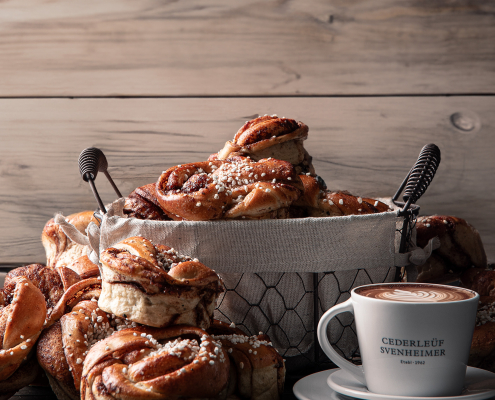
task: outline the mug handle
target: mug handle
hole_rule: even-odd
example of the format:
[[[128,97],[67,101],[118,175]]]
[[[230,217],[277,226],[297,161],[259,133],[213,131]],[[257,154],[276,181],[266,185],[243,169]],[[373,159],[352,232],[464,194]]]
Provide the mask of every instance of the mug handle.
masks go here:
[[[345,312],[349,312],[354,313],[354,311],[351,299],[334,306],[324,313],[319,322],[317,332],[318,340],[322,349],[329,358],[333,362],[342,369],[350,373],[362,384],[366,385],[366,383],[363,370],[361,366],[357,366],[346,360],[337,353],[337,351],[332,348],[327,336],[327,326],[331,319],[338,314]]]

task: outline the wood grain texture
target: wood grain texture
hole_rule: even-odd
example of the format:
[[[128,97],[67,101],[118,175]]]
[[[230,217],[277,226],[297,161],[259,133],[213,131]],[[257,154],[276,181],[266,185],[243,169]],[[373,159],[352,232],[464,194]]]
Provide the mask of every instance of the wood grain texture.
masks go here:
[[[0,96],[149,96],[282,95],[495,93],[495,2],[479,0],[432,1],[392,0],[310,0],[306,1],[286,0],[228,2],[220,0],[204,2],[198,0],[178,1],[145,0],[136,2],[123,1],[29,0],[20,2],[12,0],[0,2]]]
[[[60,210],[64,215],[97,207],[88,185],[80,177],[77,164],[78,155],[86,147],[96,146],[103,150],[108,160],[110,173],[124,195],[130,193],[135,187],[156,181],[162,170],[177,164],[202,160],[222,147],[245,121],[259,114],[276,114],[304,121],[309,127],[309,138],[304,144],[314,159],[315,168],[331,189],[346,189],[358,195],[392,196],[415,161],[423,145],[434,142],[442,149],[442,162],[431,186],[419,202],[423,214],[447,214],[465,218],[479,230],[491,261],[495,261],[495,236],[493,231],[495,186],[493,149],[495,144],[495,97],[483,97],[339,98],[153,99],[86,99],[0,100],[0,195],[2,228],[0,232],[0,263],[15,263],[44,261],[44,252],[39,238],[45,222]],[[104,202],[110,202],[116,198],[104,175],[98,175],[96,185]],[[473,129],[468,132],[455,128],[451,121],[451,115],[462,112],[465,127],[472,123]]]

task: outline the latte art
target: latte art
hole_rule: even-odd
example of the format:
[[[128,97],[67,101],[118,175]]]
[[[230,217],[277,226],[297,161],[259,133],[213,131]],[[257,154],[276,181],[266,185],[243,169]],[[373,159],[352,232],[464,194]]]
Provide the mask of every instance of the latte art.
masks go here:
[[[417,303],[438,302],[448,302],[468,299],[474,297],[474,293],[470,291],[454,287],[439,285],[415,284],[390,284],[388,285],[380,285],[363,287],[356,290],[357,294],[368,297],[385,300]]]
[[[413,291],[401,290],[397,289],[392,291],[388,292],[379,293],[376,297],[377,298],[399,301],[412,302],[433,302],[450,301],[459,300],[459,295],[455,292],[440,291],[430,290],[426,291],[422,290],[418,291]]]

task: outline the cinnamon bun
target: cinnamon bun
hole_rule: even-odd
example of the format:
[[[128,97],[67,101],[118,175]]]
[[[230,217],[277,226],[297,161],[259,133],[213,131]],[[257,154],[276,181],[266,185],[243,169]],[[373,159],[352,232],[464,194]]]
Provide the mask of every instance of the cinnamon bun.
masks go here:
[[[416,227],[417,235],[416,242],[419,247],[425,247],[429,240],[436,236],[440,239],[440,247],[433,251],[432,255],[423,265],[418,267],[417,282],[434,282],[444,278],[450,274],[455,276],[460,274],[472,267],[485,269],[487,264],[487,259],[480,235],[475,228],[463,219],[451,216],[440,215],[424,216],[417,218]]]
[[[216,161],[193,163],[172,167],[161,175],[157,183],[157,192],[158,200],[163,210],[174,220],[193,220],[200,221],[218,219],[231,219],[246,218],[251,219],[272,218],[276,215],[281,214],[300,196],[302,185],[292,165],[288,162],[272,159],[264,159],[257,162],[245,157],[236,156],[223,161]]]
[[[32,382],[36,377],[36,370],[29,360],[31,351],[34,347],[39,336],[44,326],[47,310],[44,296],[38,288],[25,276],[13,277],[10,283],[13,287],[12,296],[4,300],[4,305],[0,310],[0,388],[4,393],[17,391],[24,385]],[[29,375],[25,377],[27,370]]]
[[[229,389],[229,359],[221,344],[216,342],[205,331],[195,327],[183,326],[174,326],[161,329],[153,329],[144,327],[127,329],[117,332],[93,346],[86,357],[81,380],[81,399],[87,400],[100,398],[137,400],[167,398],[179,399],[210,398],[226,399]]]
[[[136,324],[106,313],[99,309],[97,301],[101,292],[99,281],[95,279],[87,281],[72,288],[61,303],[60,311],[64,313],[57,321],[55,316],[50,321],[54,323],[43,331],[37,346],[37,357],[48,378],[53,391],[59,400],[78,400],[80,396],[80,384],[83,365],[86,356],[93,345],[109,336],[115,331],[130,327],[136,326]]]
[[[100,257],[102,276],[102,291],[99,301],[100,309],[145,325],[160,327],[176,324],[185,324],[206,328],[210,325],[212,318],[216,300],[223,290],[221,280],[215,272],[198,261],[179,254],[173,249],[162,245],[155,245],[145,238],[139,236],[125,239],[113,247],[103,251]]]
[[[311,158],[303,146],[303,141],[307,139],[308,135],[308,127],[303,123],[291,119],[265,115],[246,122],[237,132],[233,140],[227,142],[222,150],[210,157],[211,160],[215,159],[224,160],[236,155],[249,156],[256,161],[267,158],[273,158],[290,162],[296,169],[297,173],[305,173],[309,172],[314,174],[314,169],[311,162]]]
[[[215,340],[219,340],[223,348],[227,350],[231,363],[235,368],[235,372],[237,382],[236,387],[235,394],[242,399],[257,400],[278,400],[283,391],[285,379],[285,367],[283,359],[272,345],[268,336],[264,334],[249,336],[239,329],[219,321],[215,321],[208,331]]]
[[[87,246],[73,242],[64,232],[59,225],[55,223],[52,217],[46,224],[42,232],[41,240],[46,253],[47,261],[47,265],[51,267],[67,266],[77,259],[82,256],[87,255]],[[85,234],[85,230],[91,222],[99,224],[98,220],[93,215],[93,211],[85,211],[69,215],[66,220],[77,228],[81,233]]]

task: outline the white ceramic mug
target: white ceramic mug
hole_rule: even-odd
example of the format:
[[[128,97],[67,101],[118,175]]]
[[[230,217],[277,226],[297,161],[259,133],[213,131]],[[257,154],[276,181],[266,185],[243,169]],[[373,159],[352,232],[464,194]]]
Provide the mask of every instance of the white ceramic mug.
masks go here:
[[[406,283],[363,285],[352,290],[350,299],[331,308],[321,318],[318,327],[318,338],[320,345],[331,361],[354,376],[357,380],[366,385],[370,392],[389,395],[426,397],[459,395],[462,391],[475,322],[479,295],[471,290],[442,285]],[[332,318],[343,312],[350,312],[354,314],[362,362],[362,366],[357,366],[344,359],[330,345],[327,335],[327,325]],[[467,298],[461,300],[428,302],[426,296],[440,290],[448,296],[450,291],[462,291]],[[379,293],[381,297],[389,287],[396,294],[383,298],[367,297]],[[418,286],[424,289],[423,294],[419,294]]]

